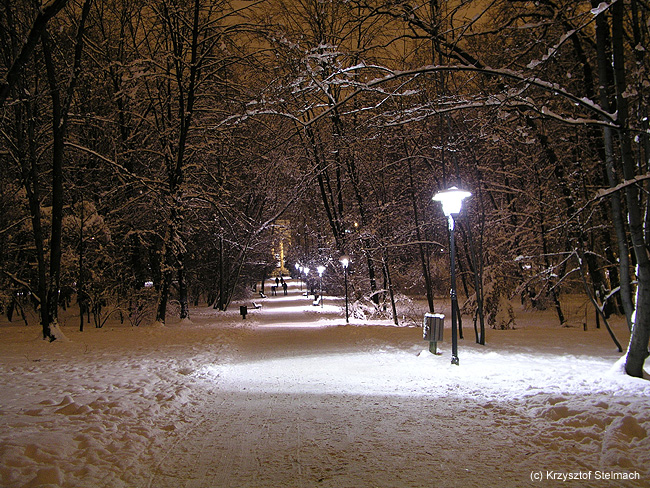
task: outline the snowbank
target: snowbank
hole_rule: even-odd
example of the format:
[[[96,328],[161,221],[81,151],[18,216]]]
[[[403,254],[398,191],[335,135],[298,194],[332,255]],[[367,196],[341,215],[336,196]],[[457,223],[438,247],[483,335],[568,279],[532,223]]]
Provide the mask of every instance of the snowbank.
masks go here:
[[[70,326],[62,327],[70,341],[47,343],[38,338],[38,328],[5,324],[0,327],[0,484],[4,487],[68,486],[72,487],[259,486],[530,486],[573,473],[590,481],[579,486],[648,486],[650,482],[650,382],[625,376],[617,362],[620,357],[604,330],[559,327],[550,322],[518,316],[518,330],[489,331],[486,347],[473,344],[470,330],[459,344],[460,366],[450,365],[449,342],[439,343],[440,355],[430,354],[418,328],[393,327],[383,323],[344,325],[340,308],[330,299],[327,311],[302,300],[279,298],[269,299],[245,320],[232,311],[224,315],[210,309],[193,309],[192,322],[157,328],[112,325],[79,333]]]

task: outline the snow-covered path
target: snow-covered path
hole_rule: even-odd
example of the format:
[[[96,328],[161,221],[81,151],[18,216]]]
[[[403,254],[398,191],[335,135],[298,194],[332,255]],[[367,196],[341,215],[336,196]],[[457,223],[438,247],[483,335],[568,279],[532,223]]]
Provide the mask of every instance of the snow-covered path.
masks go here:
[[[1,486],[140,487],[401,487],[650,486],[650,384],[609,372],[617,357],[604,330],[563,329],[552,326],[490,332],[486,348],[466,339],[460,343],[460,366],[451,366],[447,341],[441,344],[442,355],[429,355],[418,328],[392,327],[382,323],[345,325],[339,301],[325,300],[325,307],[315,307],[292,286],[289,296],[269,297],[243,321],[235,309],[223,315],[206,308],[193,310],[193,325],[175,324],[159,329],[118,326],[76,333],[67,328],[71,343],[47,344],[35,339],[36,329],[5,325],[0,330],[7,340],[0,344],[0,464]],[[572,474],[590,478],[574,483],[549,479]],[[603,481],[595,478],[610,475],[640,478],[632,481]]]
[[[465,402],[455,409],[440,399],[349,395],[307,395],[234,393],[224,403],[221,397],[196,427],[157,466],[149,486],[165,487],[320,486],[343,487],[378,486],[394,487],[457,486],[525,486],[521,471],[528,477],[528,466],[518,467],[526,453],[512,454],[514,444],[530,452],[531,446],[522,445],[516,438],[522,432],[500,431],[504,423],[485,416],[477,402]],[[476,429],[483,429],[483,436],[469,435]],[[482,456],[487,442],[491,448]],[[520,480],[510,485],[506,480]],[[458,416],[464,417],[460,427]]]
[[[550,469],[564,474],[577,471],[591,472],[603,468],[602,444],[593,441],[604,433],[605,421],[592,414],[570,410],[568,405],[575,402],[574,392],[552,393],[554,379],[566,385],[566,378],[536,378],[550,387],[538,393],[533,386],[529,392],[501,391],[498,377],[494,384],[476,385],[476,378],[467,380],[444,358],[423,354],[418,330],[377,327],[373,335],[368,328],[344,327],[339,307],[315,308],[294,290],[288,297],[280,296],[267,299],[263,308],[248,319],[254,323],[238,344],[231,343],[236,352],[228,363],[204,366],[194,374],[205,381],[206,408],[178,450],[172,451],[151,478],[151,486],[177,487],[181,478],[190,487],[223,487],[330,486],[334,487],[515,486],[535,486],[530,474]],[[583,405],[587,410],[617,408],[616,402],[594,407],[601,399],[591,399],[588,391]],[[526,357],[520,357],[523,368],[531,363]],[[533,364],[530,381],[539,373]],[[646,482],[649,478],[647,468],[642,469]],[[563,423],[564,417],[571,417],[568,426]],[[577,367],[586,367],[583,357]],[[518,378],[507,374],[503,380]]]

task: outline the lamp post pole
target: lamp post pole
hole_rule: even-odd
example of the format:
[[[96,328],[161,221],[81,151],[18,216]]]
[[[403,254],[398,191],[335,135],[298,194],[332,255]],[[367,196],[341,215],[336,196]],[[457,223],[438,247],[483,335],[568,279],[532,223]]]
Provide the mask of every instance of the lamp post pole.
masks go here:
[[[451,363],[457,365],[459,364],[458,351],[458,344],[457,303],[456,280],[455,257],[455,244],[454,223],[454,219],[452,215],[448,215],[449,230],[451,277],[451,289],[450,293],[451,301],[452,340],[452,356]]]
[[[471,193],[452,187],[447,190],[439,192],[433,197],[433,200],[442,202],[443,212],[448,219],[450,250],[451,282],[451,289],[450,293],[451,299],[452,342],[452,354],[451,363],[459,366],[458,349],[458,329],[456,280],[455,257],[455,252],[454,215],[459,215],[462,205],[462,200],[472,195]]]
[[[347,280],[348,272],[348,268],[350,261],[349,256],[345,255],[340,257],[340,261],[344,269],[345,296],[346,325],[349,323],[348,297],[348,278]]]

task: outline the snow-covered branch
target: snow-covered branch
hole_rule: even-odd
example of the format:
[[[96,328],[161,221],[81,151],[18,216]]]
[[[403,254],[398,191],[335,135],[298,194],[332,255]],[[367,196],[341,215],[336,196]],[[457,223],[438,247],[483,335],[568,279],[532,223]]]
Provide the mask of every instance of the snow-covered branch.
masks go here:
[[[645,180],[650,179],[650,173],[644,173],[646,174],[636,176],[635,178],[625,181],[613,187],[599,190],[595,195],[595,199],[601,199],[619,191],[628,187],[639,183]]]
[[[616,114],[611,114],[594,102],[584,97],[579,97],[562,88],[558,84],[549,82],[535,77],[529,77],[522,73],[507,69],[463,65],[455,66],[444,66],[430,65],[411,70],[401,71],[390,71],[388,75],[371,80],[363,86],[358,88],[336,103],[313,118],[306,124],[313,124],[332,111],[347,103],[362,93],[373,91],[385,84],[401,78],[413,78],[419,75],[443,72],[473,72],[485,75],[516,80],[527,86],[533,86],[563,98],[583,108],[601,120],[615,125],[617,120]],[[555,114],[547,108],[543,107],[538,109],[539,113],[567,123],[596,123],[588,119],[578,119],[568,118]],[[363,65],[358,67],[363,70]]]

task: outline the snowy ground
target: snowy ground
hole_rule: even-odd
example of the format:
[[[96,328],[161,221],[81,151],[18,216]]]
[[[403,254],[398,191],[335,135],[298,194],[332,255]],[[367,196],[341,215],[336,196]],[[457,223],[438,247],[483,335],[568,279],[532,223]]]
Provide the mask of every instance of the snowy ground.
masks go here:
[[[161,328],[112,325],[79,333],[71,323],[62,328],[70,341],[50,344],[39,340],[37,327],[3,324],[0,328],[0,481],[2,487],[64,486],[69,487],[403,487],[650,486],[650,382],[616,373],[618,354],[604,329],[559,328],[550,314],[518,314],[517,331],[489,331],[486,347],[475,345],[470,329],[459,345],[460,366],[450,365],[449,329],[436,357],[428,352],[419,328],[392,327],[384,323],[343,323],[340,301],[326,300],[324,308],[315,307],[292,286],[289,296],[269,297],[243,321],[235,308],[224,315],[207,308],[193,310],[192,324],[173,324]],[[621,341],[628,339],[620,325],[616,330]],[[639,479],[609,481],[598,478],[609,477]]]

